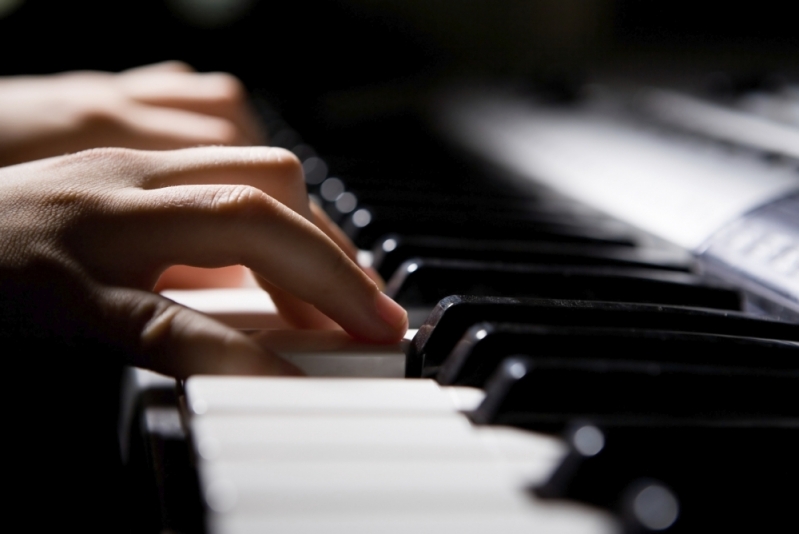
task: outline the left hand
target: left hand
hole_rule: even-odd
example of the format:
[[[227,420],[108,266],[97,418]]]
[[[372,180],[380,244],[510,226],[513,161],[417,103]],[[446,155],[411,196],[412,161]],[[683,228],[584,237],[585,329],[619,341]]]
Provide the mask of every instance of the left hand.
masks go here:
[[[118,74],[92,71],[72,72],[46,76],[24,76],[0,78],[0,165],[7,165],[99,147],[114,147],[155,150],[163,150],[205,145],[262,145],[267,140],[249,106],[246,90],[238,79],[227,73],[197,73],[184,63],[172,61],[131,69]]]

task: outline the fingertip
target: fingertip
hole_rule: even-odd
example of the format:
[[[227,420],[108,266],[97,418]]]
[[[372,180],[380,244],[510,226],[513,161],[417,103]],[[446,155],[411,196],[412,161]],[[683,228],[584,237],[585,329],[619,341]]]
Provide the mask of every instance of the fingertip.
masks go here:
[[[375,298],[375,309],[387,328],[382,329],[385,334],[385,338],[379,340],[385,342],[395,342],[402,339],[408,328],[408,314],[402,307],[382,292],[377,292]],[[380,335],[381,339],[384,336]]]

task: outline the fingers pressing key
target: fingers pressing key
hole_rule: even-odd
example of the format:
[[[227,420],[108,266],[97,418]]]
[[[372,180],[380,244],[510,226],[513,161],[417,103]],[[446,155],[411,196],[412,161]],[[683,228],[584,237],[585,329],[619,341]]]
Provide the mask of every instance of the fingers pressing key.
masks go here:
[[[380,292],[377,286],[338,244],[311,221],[315,218],[309,207],[298,162],[289,152],[278,149],[209,147],[168,152],[99,151],[93,154],[103,162],[79,161],[71,172],[78,174],[81,163],[104,166],[109,170],[98,179],[101,185],[108,182],[111,170],[127,185],[114,191],[112,203],[107,196],[101,197],[103,205],[82,210],[80,219],[70,226],[69,242],[96,278],[110,284],[149,289],[163,268],[172,264],[186,264],[209,268],[240,263],[251,268],[273,291],[276,303],[288,319],[301,326],[317,327],[329,324],[322,316],[313,316],[315,309],[336,322],[352,335],[369,341],[392,342],[401,338],[408,326],[405,311]],[[218,185],[225,182],[257,185]]]
[[[53,337],[68,335],[61,327],[67,323],[52,317],[68,317],[69,331],[123,345],[124,352],[132,355],[132,362],[179,376],[199,372],[243,372],[290,373],[296,371],[233,330],[148,292],[161,270],[173,263],[210,267],[234,264],[247,264],[274,290],[282,309],[290,314],[321,312],[356,337],[369,341],[392,342],[401,338],[407,326],[406,312],[379,291],[376,285],[328,235],[311,222],[313,216],[304,197],[297,192],[292,161],[281,151],[214,147],[173,152],[142,152],[119,149],[103,149],[0,169],[0,230],[5,238],[0,244],[0,301],[15,321],[3,324],[3,336],[30,333]],[[217,185],[241,177],[243,182],[255,180],[271,193],[249,185]],[[37,275],[30,268],[44,266]],[[278,178],[273,182],[266,179],[272,173]],[[200,185],[188,185],[194,178]]]

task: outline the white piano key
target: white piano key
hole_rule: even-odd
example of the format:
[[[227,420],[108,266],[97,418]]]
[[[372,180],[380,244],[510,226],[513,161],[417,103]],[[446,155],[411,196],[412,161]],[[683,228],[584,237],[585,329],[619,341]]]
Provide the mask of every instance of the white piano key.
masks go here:
[[[456,410],[461,411],[470,411],[476,409],[485,398],[485,391],[474,387],[452,386],[449,386],[440,388],[449,395]]]
[[[565,452],[563,444],[553,438],[519,430],[474,426],[457,408],[474,408],[483,394],[471,388],[441,388],[430,380],[197,377],[187,380],[186,389],[194,443],[197,450],[201,490],[209,507],[208,523],[211,534],[257,532],[392,532],[397,524],[414,532],[443,531],[475,532],[500,529],[504,532],[612,532],[616,524],[603,513],[577,505],[563,505],[540,501],[525,489],[551,472]]]
[[[515,479],[521,483],[532,485],[545,482],[568,452],[566,446],[561,439],[555,437],[509,427],[479,426],[473,429],[481,443],[505,469]]]
[[[298,330],[269,330],[252,337],[255,341],[275,352],[298,367],[309,376],[320,377],[357,377],[380,378],[404,378],[407,345],[417,330],[408,330],[403,340],[399,343],[386,345],[360,342],[355,340],[343,331],[327,330],[316,331]]]
[[[240,495],[249,492],[271,493],[276,492],[286,494],[294,492],[368,493],[377,492],[393,493],[410,492],[427,492],[438,493],[443,490],[465,493],[479,493],[496,490],[507,489],[507,475],[494,462],[483,462],[471,465],[458,462],[444,462],[433,464],[426,462],[412,462],[390,463],[360,461],[344,462],[328,462],[309,464],[304,462],[292,463],[255,463],[234,460],[209,462],[204,464],[201,470],[204,489],[215,484],[219,479],[229,481],[237,488]]]
[[[597,511],[586,512],[584,508],[564,503],[548,503],[547,507],[534,514],[479,515],[469,514],[454,517],[442,514],[409,514],[376,517],[372,516],[318,517],[313,515],[296,518],[238,515],[213,515],[209,521],[210,530],[217,534],[261,534],[265,532],[284,534],[390,534],[483,534],[495,532],[505,534],[610,534],[618,531],[618,526],[608,515]]]
[[[244,287],[240,288],[223,288],[180,290],[167,290],[160,292],[163,296],[180,304],[208,315],[219,321],[236,328],[287,328],[286,324],[280,317],[275,306],[268,293],[258,287]]]
[[[430,380],[370,379],[329,379],[250,377],[209,377],[197,376],[186,381],[187,405],[194,414],[266,412],[314,412],[325,413],[348,412],[382,412],[449,413],[454,410],[449,396]]]
[[[405,373],[405,354],[399,350],[377,351],[350,354],[305,353],[295,354],[280,353],[282,357],[296,366],[309,376],[320,377],[357,377],[380,378],[402,378]]]
[[[230,416],[197,418],[192,425],[198,456],[207,461],[246,460],[253,463],[266,462],[340,462],[360,460],[371,462],[493,462],[502,464],[507,471],[527,482],[539,482],[547,478],[566,453],[566,449],[561,440],[553,437],[506,427],[473,427],[463,418],[428,417],[424,418],[368,417],[363,420],[341,417],[309,418],[299,416],[258,418]]]
[[[423,462],[464,462],[468,463],[494,461],[485,457],[486,450],[477,443],[458,443],[450,447],[436,446],[427,447],[419,443],[408,444],[382,444],[367,446],[362,444],[350,445],[339,444],[329,445],[322,449],[314,444],[273,444],[262,446],[238,443],[234,444],[225,443],[213,438],[207,438],[197,443],[198,456],[204,461],[214,461],[243,460],[254,463],[269,463],[306,462],[310,464],[359,461],[392,463]]]
[[[376,532],[382,532],[399,518],[415,518],[422,524],[454,524],[477,522],[494,529],[512,517],[529,531],[580,531],[583,526],[586,532],[612,532],[615,525],[603,512],[577,505],[564,506],[538,499],[521,488],[512,486],[506,478],[487,466],[450,465],[431,468],[427,463],[416,469],[412,464],[399,466],[392,472],[381,464],[377,466],[356,463],[325,466],[329,469],[303,465],[299,470],[290,465],[262,471],[243,465],[238,469],[228,464],[204,489],[212,511],[209,523],[217,527],[212,532],[225,532],[226,519],[250,521],[256,524],[305,524],[310,520],[312,525],[353,525],[370,520]]]
[[[477,451],[485,455],[485,446],[478,440],[471,424],[461,415],[439,416],[346,415],[338,416],[276,415],[265,417],[243,416],[237,415],[196,417],[191,421],[192,430],[200,455],[207,459],[240,459],[274,461],[276,455],[285,458],[306,458],[310,461],[319,461],[330,458],[358,458],[360,454],[369,453],[393,462],[401,458],[422,458],[438,450],[438,457],[447,458],[448,453],[465,455],[471,461],[476,459]]]

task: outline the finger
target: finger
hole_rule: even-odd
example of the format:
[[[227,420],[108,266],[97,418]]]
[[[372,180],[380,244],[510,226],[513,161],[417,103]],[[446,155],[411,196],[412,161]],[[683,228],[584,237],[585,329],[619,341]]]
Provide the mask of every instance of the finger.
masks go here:
[[[167,150],[198,146],[219,145],[246,146],[251,144],[249,140],[234,123],[226,119],[189,111],[141,105],[134,105],[121,111],[118,115],[118,120],[130,139],[126,146],[147,150]]]
[[[131,184],[148,189],[187,184],[241,184],[256,187],[310,221],[313,217],[310,207],[301,164],[294,154],[284,149],[272,147],[252,147],[244,148],[222,147],[205,147],[137,155],[149,160],[148,172],[136,175]]]
[[[206,269],[181,265],[175,265],[163,272],[152,291],[158,292],[167,289],[229,288],[238,288],[242,286],[247,269],[239,265],[230,266],[213,269]]]
[[[340,326],[312,305],[297,298],[290,293],[270,283],[262,277],[256,274],[256,279],[260,286],[268,292],[273,302],[279,311],[281,318],[293,327],[302,329],[325,330],[341,330]]]
[[[320,206],[313,202],[309,202],[314,223],[346,253],[348,257],[358,264],[357,249],[354,244],[342,230],[331,220]],[[377,284],[380,289],[385,288],[385,282],[374,268],[361,266],[362,270]]]
[[[191,73],[196,71],[188,64],[184,62],[176,60],[168,60],[161,62],[135,67],[125,70],[120,74],[134,74],[158,72],[178,72]]]
[[[276,287],[312,305],[356,337],[373,341],[392,342],[402,337],[407,327],[407,315],[398,305],[385,296],[357,265],[316,226],[279,202],[251,186],[178,186],[148,191],[135,191],[129,195],[129,214],[111,227],[95,229],[93,235],[102,237],[101,244],[83,238],[81,245],[85,253],[102,249],[103,254],[94,253],[93,264],[100,265],[97,276],[110,272],[124,273],[118,283],[141,283],[142,273],[170,264],[184,264],[205,267],[244,264]],[[123,243],[119,239],[119,235],[129,236]]]
[[[295,367],[257,344],[242,334],[197,312],[188,309],[158,295],[142,291],[119,288],[104,288],[99,291],[99,299],[105,324],[101,325],[118,344],[122,344],[132,359],[131,364],[181,378],[196,374],[236,374],[297,375],[301,374]]]
[[[117,80],[127,96],[139,102],[153,106],[180,109],[227,119],[237,126],[250,145],[264,144],[265,136],[250,105],[246,89],[238,79],[226,73],[209,73],[203,74],[180,72],[142,71],[126,74]]]
[[[313,216],[312,221],[345,252],[350,259],[357,262],[357,249],[351,241],[335,223],[331,220],[320,206],[314,202],[309,202],[310,209]]]

